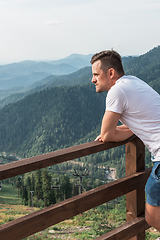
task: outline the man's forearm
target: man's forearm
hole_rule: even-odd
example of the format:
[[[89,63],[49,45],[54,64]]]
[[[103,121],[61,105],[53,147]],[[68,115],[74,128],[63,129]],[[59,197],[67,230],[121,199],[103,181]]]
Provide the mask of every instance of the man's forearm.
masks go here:
[[[131,136],[133,135],[132,131],[127,127],[124,125],[117,126],[120,118],[121,114],[109,111],[106,111],[104,115],[102,120],[101,131],[101,140],[104,142],[117,142],[125,140]]]

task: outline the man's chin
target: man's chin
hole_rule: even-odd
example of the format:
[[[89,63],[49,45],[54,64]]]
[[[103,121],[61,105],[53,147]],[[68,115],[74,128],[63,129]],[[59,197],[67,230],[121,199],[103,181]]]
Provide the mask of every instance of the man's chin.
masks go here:
[[[96,88],[96,92],[99,93],[104,92],[100,89]]]

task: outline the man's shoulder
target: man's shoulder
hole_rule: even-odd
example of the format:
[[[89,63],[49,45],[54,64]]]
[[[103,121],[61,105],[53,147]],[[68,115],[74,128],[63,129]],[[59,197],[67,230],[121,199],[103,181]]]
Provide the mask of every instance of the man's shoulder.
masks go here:
[[[124,75],[115,82],[117,83],[125,82],[132,81],[142,81],[142,80],[135,76],[131,75]]]
[[[126,89],[126,88],[130,88],[135,87],[139,85],[143,85],[146,84],[144,81],[135,76],[127,75],[129,76],[125,75],[123,76],[117,80],[115,86],[120,87]]]

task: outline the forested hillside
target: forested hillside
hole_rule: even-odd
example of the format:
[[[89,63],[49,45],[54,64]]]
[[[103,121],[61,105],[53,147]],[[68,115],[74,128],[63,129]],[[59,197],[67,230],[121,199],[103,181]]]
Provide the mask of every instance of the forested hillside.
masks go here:
[[[10,104],[2,109],[1,108],[0,121],[0,130],[1,134],[0,143],[0,151],[13,152],[23,156],[31,156],[54,150],[68,146],[74,145],[76,141],[84,137],[89,133],[93,131],[100,126],[102,115],[104,111],[104,94],[100,95],[96,93],[93,85],[89,84],[88,85],[67,87],[56,87],[38,92],[28,96],[24,99],[14,104]]]
[[[100,131],[101,122],[105,107],[105,99],[106,93],[100,94],[96,94],[94,85],[90,83],[91,77],[91,67],[87,67],[72,74],[59,77],[51,76],[40,83],[36,83],[32,89],[26,94],[30,94],[23,99],[14,103],[7,105],[0,110],[0,130],[1,134],[0,143],[0,152],[14,153],[23,158],[40,154],[52,151],[77,144],[85,142],[93,141]],[[140,77],[154,87],[160,93],[159,79],[160,73],[160,47],[158,47],[141,56],[137,57],[128,57],[123,59],[126,74],[133,74]],[[99,165],[114,167],[118,166],[117,176],[120,177],[124,174],[124,147],[113,149],[80,159],[86,164]]]
[[[57,86],[71,85],[75,85],[77,84],[82,85],[91,82],[92,73],[91,72],[91,67],[85,67],[73,73],[66,75],[59,76],[51,75],[47,77],[42,80],[38,81],[31,85],[19,90],[20,93],[14,93],[7,97],[1,100],[0,101],[0,108],[1,108],[10,103],[16,102],[24,98],[25,96],[33,94],[33,93],[41,91],[41,90]],[[5,94],[4,91],[3,94]],[[5,93],[8,94],[8,93],[9,92]],[[14,90],[13,88],[12,91]]]
[[[124,61],[124,67],[126,75],[134,75],[140,78],[146,82],[154,88],[160,93],[160,46],[157,47],[151,50],[145,54],[138,57],[131,57]]]

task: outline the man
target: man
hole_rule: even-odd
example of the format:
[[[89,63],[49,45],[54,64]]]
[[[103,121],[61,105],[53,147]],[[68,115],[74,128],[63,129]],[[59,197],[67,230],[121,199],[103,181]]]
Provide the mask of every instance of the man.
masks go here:
[[[112,50],[107,51],[103,51],[94,55],[91,60],[93,77],[91,82],[95,84],[97,93],[108,91],[106,99],[106,110],[103,117],[101,128],[101,133],[95,140],[104,142],[113,141],[117,142],[125,140],[134,134],[140,138],[151,153],[152,159],[154,165],[150,176],[147,182],[145,190],[146,192],[146,212],[145,216],[148,223],[159,231],[160,231],[160,98],[159,94],[143,81],[133,76],[125,76],[120,55],[116,52]],[[121,126],[117,126],[119,120],[123,123]]]

